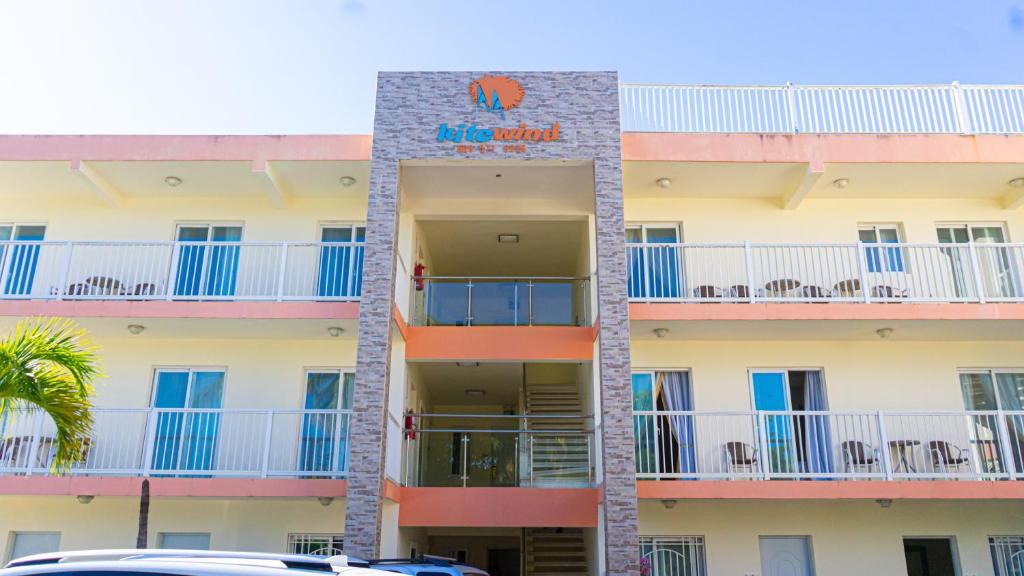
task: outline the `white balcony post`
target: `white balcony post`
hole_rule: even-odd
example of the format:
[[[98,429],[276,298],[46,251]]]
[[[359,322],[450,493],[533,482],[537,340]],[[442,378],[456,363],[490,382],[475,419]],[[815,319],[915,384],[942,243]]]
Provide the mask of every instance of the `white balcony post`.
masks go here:
[[[530,479],[529,486],[533,488],[534,482],[534,444],[535,436],[532,434],[528,434],[529,456],[529,469]]]
[[[1016,465],[1010,445],[1011,439],[1006,421],[1006,414],[1000,409],[995,417],[998,418],[997,429],[999,438],[1000,456],[1004,463],[1005,472],[1012,481],[1017,479]]]
[[[72,257],[72,253],[73,245],[71,241],[66,241],[64,245],[64,255],[62,267],[58,282],[56,298],[58,300],[63,300],[64,295],[68,285],[67,283],[69,276]]]
[[[473,313],[472,312],[472,299],[473,287],[472,278],[467,281],[467,295],[466,326],[472,326]]]
[[[771,477],[771,469],[770,456],[768,451],[767,428],[767,420],[764,411],[758,411],[756,415],[757,421],[757,440],[760,454],[757,460],[762,469],[762,478],[769,481]]]
[[[954,101],[957,125],[958,131],[963,134],[970,134],[972,129],[963,89],[958,81],[952,82],[952,93]]]
[[[279,265],[279,273],[276,294],[276,300],[279,302],[283,300],[284,294],[286,276],[287,266],[287,260],[289,244],[286,242],[281,244],[281,255]]]
[[[44,415],[43,410],[36,410],[26,465],[26,476],[32,476],[38,462],[40,440]]]
[[[461,437],[462,447],[461,446],[462,454],[462,486],[466,488],[469,477],[468,472],[469,468],[468,459],[468,449],[470,442],[470,434],[467,432],[463,432]]]
[[[786,82],[785,89],[787,97],[787,102],[790,118],[791,128],[791,132],[795,134],[799,132],[799,127],[796,112],[795,94],[794,90],[795,90],[791,82]]]
[[[985,288],[979,262],[976,245],[972,240],[968,244],[969,259],[974,280],[978,302],[982,304],[986,303],[986,295]]]
[[[268,410],[266,414],[266,427],[264,437],[264,444],[261,459],[261,478],[267,478],[268,476],[272,442],[272,438],[274,419],[274,410]]]
[[[858,277],[861,286],[862,296],[864,303],[870,303],[870,291],[868,287],[867,276],[868,268],[865,253],[865,243],[859,240],[856,246],[857,255]]]
[[[756,290],[754,286],[753,271],[753,263],[752,252],[750,242],[745,240],[744,243],[744,250],[745,268],[748,291],[748,299],[750,303],[755,303],[755,298]]]
[[[143,475],[148,477],[151,473],[153,456],[155,448],[155,442],[157,423],[157,409],[150,409],[147,415],[146,431],[142,455],[143,459],[142,465]]]
[[[884,413],[881,409],[877,413],[877,421],[879,436],[881,460],[881,465],[882,471],[886,480],[893,480],[892,460],[891,447],[888,439]]]
[[[174,294],[176,281],[175,276],[175,264],[179,261],[181,244],[178,242],[173,242],[171,248],[171,252],[166,276],[165,287],[165,300],[168,301],[172,300]]]

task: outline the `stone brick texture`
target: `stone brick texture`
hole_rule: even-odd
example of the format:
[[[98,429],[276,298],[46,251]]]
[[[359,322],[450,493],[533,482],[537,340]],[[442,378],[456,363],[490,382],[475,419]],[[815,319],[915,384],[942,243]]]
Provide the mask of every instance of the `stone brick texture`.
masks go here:
[[[470,158],[484,160],[586,160],[594,163],[597,246],[597,316],[599,324],[599,364],[603,430],[604,536],[608,576],[639,575],[627,292],[627,269],[625,257],[618,88],[616,72],[385,72],[378,75],[365,252],[351,436],[351,454],[347,496],[345,547],[349,554],[371,557],[378,555],[384,475],[386,419],[395,277],[400,162],[406,160]],[[525,151],[505,152],[502,142],[492,142],[494,150],[470,155],[456,153],[455,143],[438,141],[439,125],[477,124],[480,128],[517,127],[523,122],[532,128],[547,128],[556,120],[561,128],[558,142],[527,142]],[[519,106],[500,114],[479,108],[467,90],[471,82],[485,74],[507,76],[520,82],[526,92]]]

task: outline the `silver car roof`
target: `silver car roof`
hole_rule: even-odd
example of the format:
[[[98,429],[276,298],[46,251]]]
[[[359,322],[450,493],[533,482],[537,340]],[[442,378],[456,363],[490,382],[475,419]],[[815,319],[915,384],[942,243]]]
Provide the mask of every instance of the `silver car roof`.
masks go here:
[[[132,557],[109,560],[86,559],[80,553],[75,560],[38,563],[0,569],[0,576],[25,576],[55,574],[65,574],[75,572],[115,572],[205,576],[281,576],[294,573],[297,568],[303,574],[312,575],[318,572],[295,567],[289,568],[284,565],[274,565],[275,559],[227,558],[223,556],[167,556],[151,558]],[[331,572],[348,576],[385,576],[387,572],[350,566],[333,566]],[[266,556],[293,556],[293,555],[268,555]]]

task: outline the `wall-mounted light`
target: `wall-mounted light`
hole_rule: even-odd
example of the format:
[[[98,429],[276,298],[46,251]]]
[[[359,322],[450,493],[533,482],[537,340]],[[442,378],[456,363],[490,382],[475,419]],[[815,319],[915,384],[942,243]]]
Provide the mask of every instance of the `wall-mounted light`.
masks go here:
[[[1024,177],[1020,177],[1010,180],[1008,183],[1009,186],[1015,188],[1024,188]]]
[[[350,187],[357,182],[356,178],[349,176],[343,176],[339,178],[339,182],[342,186],[346,187]]]
[[[671,179],[667,177],[661,177],[656,180],[657,186],[663,189],[666,189],[671,187],[673,183]]]
[[[670,333],[669,329],[663,327],[659,327],[652,330],[652,331],[657,338],[664,338]]]
[[[331,326],[327,328],[328,334],[332,337],[338,337],[344,332],[344,328],[339,326]]]
[[[895,329],[889,328],[881,328],[876,330],[876,334],[882,339],[888,339],[893,333]]]
[[[146,327],[142,325],[136,324],[127,324],[127,330],[133,335],[138,335],[145,331]]]
[[[502,234],[498,234],[497,239],[498,243],[518,243],[520,238],[518,234],[508,233],[504,233]]]
[[[333,497],[318,497],[318,500],[321,505],[325,507],[330,506],[334,499]]]
[[[833,187],[839,189],[843,189],[847,188],[850,182],[849,178],[839,178],[833,181],[832,184]]]
[[[94,500],[95,496],[93,495],[88,495],[85,494],[76,496],[77,501],[82,504],[89,504]]]
[[[465,395],[469,397],[482,397],[486,395],[486,391],[482,389],[465,389]]]
[[[165,184],[170,187],[177,187],[181,185],[183,181],[180,177],[169,175],[164,178]]]

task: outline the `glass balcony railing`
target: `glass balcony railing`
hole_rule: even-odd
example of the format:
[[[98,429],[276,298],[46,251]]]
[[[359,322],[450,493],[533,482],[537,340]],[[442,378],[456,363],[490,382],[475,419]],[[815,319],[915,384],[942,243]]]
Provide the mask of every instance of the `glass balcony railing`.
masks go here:
[[[448,414],[420,414],[414,416],[417,426],[404,432],[405,485],[428,487],[588,487],[594,484],[594,458],[593,431],[588,428],[589,419],[574,415],[519,416]]]
[[[813,411],[699,412],[680,411],[635,411],[634,420],[637,478],[646,479],[933,480],[1024,480],[1024,411],[911,412],[897,411],[851,412]]]
[[[176,242],[96,242],[0,241],[0,299],[95,300],[309,300],[335,301],[358,300],[361,292],[364,244],[356,242],[318,243]]]
[[[427,277],[413,277],[413,324],[422,326],[590,326],[588,279],[566,278]]]
[[[143,409],[93,409],[95,424],[91,435],[82,448],[80,456],[69,471],[70,475],[223,477],[276,478],[345,478],[348,466],[350,410]],[[56,433],[52,419],[40,411],[16,411],[0,419],[0,475],[45,475],[50,473],[56,444]]]

